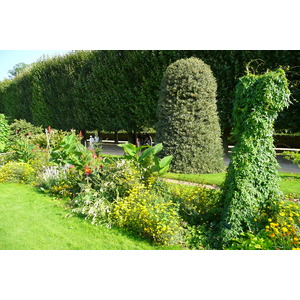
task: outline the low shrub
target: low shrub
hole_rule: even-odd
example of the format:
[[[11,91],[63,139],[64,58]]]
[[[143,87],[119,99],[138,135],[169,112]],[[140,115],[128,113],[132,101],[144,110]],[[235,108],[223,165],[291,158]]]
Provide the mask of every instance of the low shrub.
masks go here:
[[[240,235],[238,239],[231,240],[231,245],[227,248],[235,250],[239,249],[246,250],[290,250],[299,248],[300,238],[300,207],[297,203],[289,201],[273,202],[273,206],[270,211],[274,211],[272,215],[263,211],[262,214],[261,219],[255,221],[259,222],[265,226],[265,227],[256,234],[249,231]]]
[[[0,182],[4,182],[9,181],[13,182],[26,183],[31,183],[35,180],[36,176],[36,171],[30,164],[22,162],[11,161],[0,167]]]
[[[153,241],[158,244],[177,244],[182,240],[183,228],[181,224],[182,222],[178,212],[179,206],[173,202],[169,201],[147,189],[145,185],[139,184],[132,189],[127,197],[121,198],[117,200],[113,208],[111,215],[114,224],[120,227],[124,227],[140,235]]]
[[[264,237],[255,235],[250,232],[246,232],[241,234],[239,239],[237,239],[233,240],[231,246],[225,249],[228,250],[268,250],[272,249],[272,242],[268,239]]]
[[[112,202],[108,201],[104,194],[86,185],[77,195],[72,201],[72,208],[73,206],[72,212],[85,217],[85,219],[91,220],[91,223],[95,225],[102,224],[106,224],[109,228],[111,225],[110,219],[110,215],[112,208]]]
[[[45,167],[53,165],[54,164],[49,161],[49,153],[45,150],[41,150],[37,149],[35,152],[34,157],[28,160],[28,162],[33,168],[39,172],[43,170]]]
[[[283,249],[288,250],[293,248],[298,247],[300,239],[300,207],[297,203],[289,201],[281,201],[275,204],[275,214],[271,217],[267,219],[267,223],[264,230],[260,233],[271,239],[273,247],[273,249]]]
[[[14,141],[14,142],[11,146],[11,151],[13,152],[13,156],[12,159],[15,160],[22,162],[28,163],[30,159],[31,160],[34,159],[36,152],[36,145],[30,144],[28,138],[22,138]]]
[[[300,153],[296,152],[286,151],[284,153],[283,151],[284,158],[288,159],[289,160],[290,160],[300,168]]]
[[[72,198],[77,195],[80,191],[80,184],[82,179],[79,177],[78,173],[74,168],[67,166],[64,167],[60,166],[53,166],[49,167],[45,167],[39,174],[38,180],[38,184],[39,189],[54,196],[59,197],[63,197]]]
[[[70,133],[62,130],[58,130],[52,129],[52,133],[50,137],[49,138],[49,143],[51,148],[57,147],[62,141],[65,136],[69,134]],[[45,133],[41,133],[33,135],[32,135],[30,139],[31,143],[39,146],[39,147],[44,149],[47,148],[47,137]]]
[[[184,246],[190,249],[195,250],[207,250],[211,249],[210,243],[207,240],[207,236],[209,236],[209,233],[206,228],[205,225],[197,225],[199,226],[192,225],[188,225],[184,228],[186,229],[184,233]]]
[[[135,165],[133,161],[124,159],[112,160],[108,158],[104,158],[99,168],[92,168],[91,173],[88,177],[89,183],[91,184],[92,188],[102,193],[108,201],[113,202],[118,198],[127,196],[129,192],[133,187],[141,182],[141,172],[139,168]]]
[[[183,219],[190,225],[200,225],[204,224],[208,227],[213,228],[219,221],[221,216],[220,205],[219,206],[220,198],[220,192],[215,190],[207,189],[200,187],[196,187],[177,185],[172,185],[171,192],[172,197],[174,202],[178,204],[180,208],[180,214]]]
[[[23,119],[14,119],[13,123],[8,127],[10,127],[10,131],[11,137],[15,136],[15,138],[21,138],[33,136],[37,134],[39,134],[43,132],[43,128],[40,126],[35,126],[31,123]]]
[[[123,148],[125,152],[124,158],[135,162],[136,166],[139,167],[144,183],[147,183],[150,177],[156,177],[164,175],[168,170],[173,157],[172,155],[167,156],[161,159],[159,159],[157,155],[163,148],[162,143],[156,145],[152,147],[148,145],[136,147],[135,145],[128,143],[127,144],[119,145],[119,147]]]

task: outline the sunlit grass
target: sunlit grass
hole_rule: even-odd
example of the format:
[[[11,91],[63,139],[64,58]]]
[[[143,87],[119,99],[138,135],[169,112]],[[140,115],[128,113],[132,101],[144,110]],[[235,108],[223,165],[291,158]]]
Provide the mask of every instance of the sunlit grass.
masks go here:
[[[206,174],[186,174],[168,173],[163,177],[172,179],[192,182],[202,184],[221,186],[225,179],[226,173]],[[294,194],[294,197],[299,198],[300,196],[300,174],[292,173],[287,173],[279,172],[280,182],[280,188],[285,195]]]
[[[105,227],[94,226],[84,219],[76,217],[66,218],[68,211],[62,201],[56,200],[46,195],[40,193],[32,186],[13,183],[0,183],[0,250],[32,250],[36,249],[41,250],[91,250],[95,249],[102,250],[147,250],[170,249],[178,249],[178,247],[157,247],[153,246],[148,242],[125,231],[117,228],[109,229]]]

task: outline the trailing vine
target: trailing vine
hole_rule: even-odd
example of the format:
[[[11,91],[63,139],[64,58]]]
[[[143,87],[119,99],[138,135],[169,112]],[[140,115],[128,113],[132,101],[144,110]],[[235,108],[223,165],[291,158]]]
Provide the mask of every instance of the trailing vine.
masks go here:
[[[221,237],[224,244],[246,231],[256,232],[262,224],[257,221],[261,215],[263,210],[267,210],[271,203],[281,196],[281,192],[279,189],[277,172],[278,164],[275,157],[275,152],[273,142],[273,124],[279,112],[290,105],[289,99],[290,93],[285,73],[281,68],[276,71],[268,72],[262,75],[257,75],[249,74],[241,78],[236,88],[236,97],[234,105],[233,116],[235,125],[233,133],[237,142],[231,154],[231,161],[222,190],[223,215],[221,225]]]
[[[10,132],[10,128],[8,124],[8,122],[4,114],[0,114],[0,152],[2,152],[5,150],[7,143]]]

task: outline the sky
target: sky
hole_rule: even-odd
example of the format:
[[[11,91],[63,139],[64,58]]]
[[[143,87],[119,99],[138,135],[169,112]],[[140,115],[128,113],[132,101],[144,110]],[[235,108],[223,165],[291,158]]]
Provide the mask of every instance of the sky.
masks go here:
[[[4,80],[5,78],[9,78],[8,71],[13,69],[13,67],[19,63],[31,64],[31,63],[35,62],[45,55],[50,57],[58,55],[63,55],[71,51],[72,50],[0,50],[0,81]]]

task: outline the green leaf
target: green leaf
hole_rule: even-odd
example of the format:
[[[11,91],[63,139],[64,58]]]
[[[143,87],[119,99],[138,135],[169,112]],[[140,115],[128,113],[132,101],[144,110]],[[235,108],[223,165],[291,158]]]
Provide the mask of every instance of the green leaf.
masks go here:
[[[153,148],[151,148],[153,147],[149,148],[144,151],[143,152],[139,158],[139,162],[141,162],[145,160],[146,158],[150,157],[153,153]]]
[[[163,149],[163,147],[162,143],[160,143],[156,145],[152,148],[153,150],[153,154],[155,155]]]
[[[173,158],[173,156],[171,155],[169,156],[167,156],[160,160],[159,165],[160,168],[162,169],[168,166],[168,168]]]
[[[123,144],[119,145],[118,146],[124,149],[125,153],[126,153],[130,156],[133,157],[137,155],[138,153],[138,151],[135,145],[128,143],[127,144]]]

